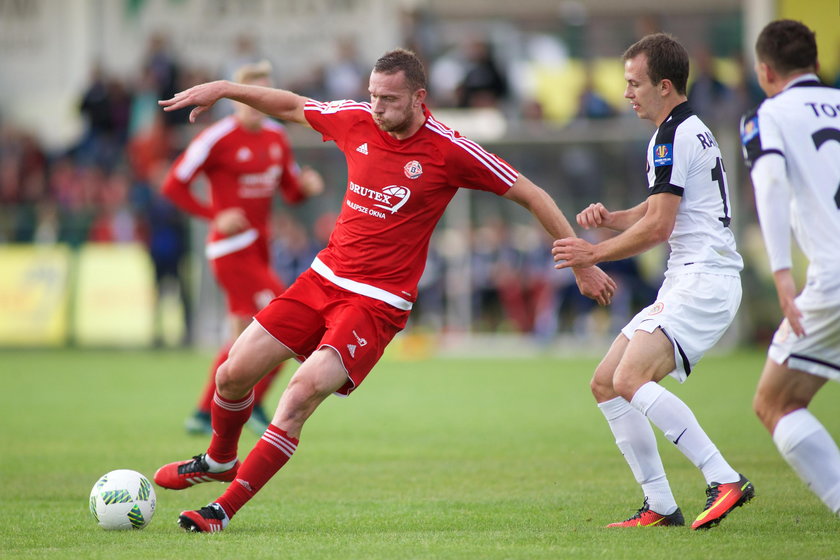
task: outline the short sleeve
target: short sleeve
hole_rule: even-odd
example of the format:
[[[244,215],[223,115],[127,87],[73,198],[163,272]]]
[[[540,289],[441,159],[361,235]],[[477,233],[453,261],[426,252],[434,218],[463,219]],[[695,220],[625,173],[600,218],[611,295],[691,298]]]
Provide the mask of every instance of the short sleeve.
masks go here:
[[[773,153],[784,156],[782,138],[777,125],[771,114],[761,110],[763,105],[743,115],[740,125],[740,134],[744,159],[747,167],[752,167],[758,159],[765,155]]]

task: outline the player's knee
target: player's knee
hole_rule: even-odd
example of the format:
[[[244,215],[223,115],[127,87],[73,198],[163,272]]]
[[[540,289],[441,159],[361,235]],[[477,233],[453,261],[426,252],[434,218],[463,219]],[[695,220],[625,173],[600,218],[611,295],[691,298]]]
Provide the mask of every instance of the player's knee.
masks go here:
[[[597,402],[604,402],[613,398],[616,396],[611,380],[607,381],[603,376],[598,376],[597,371],[590,381],[590,389],[594,397]]]
[[[244,397],[251,390],[251,384],[247,383],[237,371],[233,363],[230,359],[220,365],[216,372],[215,379],[217,392],[224,398],[234,400]]]

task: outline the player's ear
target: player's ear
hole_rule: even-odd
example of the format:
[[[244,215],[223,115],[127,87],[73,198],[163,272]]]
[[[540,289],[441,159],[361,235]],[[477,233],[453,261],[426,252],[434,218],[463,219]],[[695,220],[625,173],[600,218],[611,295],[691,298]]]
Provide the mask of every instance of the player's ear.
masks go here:
[[[673,84],[668,78],[664,78],[659,82],[658,87],[662,96],[664,97],[670,94],[674,89]]]
[[[425,100],[427,93],[426,89],[421,88],[415,91],[413,95],[414,98],[413,103],[414,108],[419,107],[425,102]]]

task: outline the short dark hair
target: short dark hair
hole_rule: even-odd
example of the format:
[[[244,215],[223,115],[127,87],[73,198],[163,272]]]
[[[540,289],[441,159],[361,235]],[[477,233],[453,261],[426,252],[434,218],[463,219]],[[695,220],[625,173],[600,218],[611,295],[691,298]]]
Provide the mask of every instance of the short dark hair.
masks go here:
[[[376,62],[373,69],[374,72],[390,75],[403,71],[405,75],[407,83],[412,92],[421,89],[426,89],[427,85],[426,74],[422,63],[415,53],[406,49],[398,48],[385,53]]]
[[[627,61],[641,54],[646,55],[649,78],[653,84],[657,84],[664,79],[670,80],[679,94],[685,95],[687,90],[687,84],[689,72],[689,57],[687,51],[672,35],[664,33],[655,33],[646,36],[629,47],[623,55],[623,60]]]
[[[756,54],[759,61],[769,65],[778,73],[785,75],[797,70],[815,70],[817,66],[817,46],[814,32],[800,22],[787,19],[772,21],[762,30],[756,42]]]

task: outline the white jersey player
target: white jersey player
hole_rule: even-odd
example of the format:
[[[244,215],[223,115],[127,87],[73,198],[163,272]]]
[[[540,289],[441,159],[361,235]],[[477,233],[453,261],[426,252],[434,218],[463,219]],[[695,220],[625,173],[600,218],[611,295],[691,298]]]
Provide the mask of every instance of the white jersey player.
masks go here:
[[[730,227],[731,216],[724,165],[715,137],[690,108],[685,95],[689,66],[687,51],[669,35],[659,33],[644,38],[624,52],[626,95],[639,117],[652,121],[658,127],[647,150],[648,197],[642,204],[627,210],[609,211],[600,203],[592,204],[576,217],[582,227],[606,227],[621,233],[595,245],[580,239],[556,240],[553,251],[557,267],[582,266],[630,257],[667,241],[671,250],[666,276],[655,302],[636,315],[617,337],[592,377],[591,390],[646,498],[642,508],[630,518],[607,527],[684,525],[684,518],[671,491],[657,448],[652,422],[700,469],[706,481],[707,505],[691,525],[693,530],[716,526],[729,512],[753,498],[754,486],[728,464],[685,403],[658,383],[669,374],[684,382],[700,358],[721,338],[735,316],[741,297],[740,271],[743,267]]]
[[[840,236],[840,91],[821,84],[817,76],[817,48],[813,32],[800,22],[779,20],[765,26],[756,43],[757,62],[756,69],[760,85],[770,98],[742,119],[741,133],[746,163],[750,165],[758,213],[784,318],[773,339],[755,397],[755,409],[784,458],[833,512],[840,513],[840,451],[829,433],[807,408],[815,393],[830,379],[840,382],[840,250],[836,247]],[[790,229],[809,262],[805,287],[798,296],[792,272]]]

